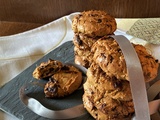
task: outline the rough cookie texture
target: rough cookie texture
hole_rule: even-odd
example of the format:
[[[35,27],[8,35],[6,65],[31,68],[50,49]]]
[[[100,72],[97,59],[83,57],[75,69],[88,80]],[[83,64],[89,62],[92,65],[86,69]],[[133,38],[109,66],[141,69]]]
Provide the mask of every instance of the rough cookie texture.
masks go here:
[[[37,67],[36,68],[33,72],[33,77],[37,79],[39,79],[46,78],[51,76],[55,73],[59,71],[60,71],[61,67],[62,69],[63,64],[59,61],[50,59],[51,60],[46,61],[48,62],[43,62]]]
[[[107,73],[105,73],[94,61],[88,69],[87,74],[87,80],[86,85],[87,83],[90,87],[90,84],[93,88],[100,87],[98,88],[100,92],[102,92],[102,94],[106,94],[112,98],[115,99],[123,101],[128,101],[132,100],[130,88],[129,81],[121,79],[118,79],[114,76],[108,76]],[[97,83],[97,87],[96,85]],[[92,86],[93,85],[95,86]],[[102,91],[101,90],[102,88]]]
[[[86,67],[87,68],[89,67],[92,59],[91,46],[100,38],[98,37],[94,38],[85,36],[85,35],[81,33],[79,34],[75,34],[73,41],[74,45],[75,45],[74,49],[75,57],[75,63]]]
[[[112,76],[116,76],[116,78],[121,79],[129,80],[128,77],[127,70],[124,57],[122,52],[118,44],[113,38],[109,37],[104,37],[100,39],[92,46],[92,53],[94,53],[93,59],[101,68],[104,71],[109,75]],[[157,76],[158,68],[159,65],[157,60],[151,55],[149,54],[144,46],[140,45],[135,45],[133,44],[134,47],[140,60],[141,66],[142,64],[142,68],[144,75],[145,81],[147,82],[152,80]]]
[[[81,49],[91,49],[92,45],[101,37],[94,37],[96,38],[89,37],[81,33],[77,34],[75,34],[74,37],[73,42],[75,46]]]
[[[73,42],[75,46],[75,63],[79,64],[87,68],[90,66],[91,62],[92,56],[90,53],[92,45],[100,38],[106,35],[108,35],[113,34],[117,27],[116,22],[114,17],[103,11],[97,10],[92,10],[88,11],[85,11],[75,16],[72,21],[72,28],[74,32],[74,37]]]
[[[89,10],[91,11],[85,11],[81,13],[80,14],[75,16],[72,22],[72,28],[75,33],[82,33],[88,36],[93,37],[98,36],[102,36],[106,35],[111,34],[115,31],[117,27],[116,23],[115,18],[110,15],[107,13],[103,11],[93,10]]]
[[[134,47],[137,53],[140,60],[143,72],[145,79],[146,82],[148,82],[152,80],[156,77],[158,73],[158,69],[159,65],[158,60],[156,60],[153,56],[149,54],[144,46],[140,45],[134,45]]]
[[[93,55],[91,51],[92,50],[86,49],[84,50],[77,47],[74,47],[75,61],[75,63],[86,67],[87,69],[90,65],[92,60]]]
[[[129,82],[125,80],[119,80],[115,77],[113,76],[111,77],[106,74],[96,63],[92,63],[87,72],[87,80],[84,85],[84,91],[83,100],[84,106],[87,110],[95,119],[100,120],[118,120],[123,118],[130,117],[134,112],[134,108],[130,89]]]
[[[131,93],[129,81],[127,71],[125,60],[122,52],[118,44],[114,38],[105,36],[106,37],[103,37],[98,40],[92,45],[91,52],[93,56],[92,62],[90,66],[87,71],[87,80],[84,84],[84,89],[83,102],[84,106],[91,115],[97,120],[124,120],[130,118],[134,113],[134,108],[133,101]],[[146,82],[150,81],[153,79],[157,76],[158,68],[159,65],[157,60],[148,53],[144,46],[140,45],[138,45],[132,44],[135,49],[139,58],[142,68],[144,76]]]
[[[57,98],[66,96],[72,93],[81,85],[82,81],[82,74],[78,69],[73,66],[68,66],[66,65],[62,67],[61,70],[53,75],[50,80],[45,86],[44,91],[46,97],[53,98]]]

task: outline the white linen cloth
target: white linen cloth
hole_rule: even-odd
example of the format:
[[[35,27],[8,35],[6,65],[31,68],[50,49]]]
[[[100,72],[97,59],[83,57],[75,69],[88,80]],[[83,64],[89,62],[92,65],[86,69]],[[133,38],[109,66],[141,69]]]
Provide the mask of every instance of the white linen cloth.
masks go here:
[[[14,35],[2,37],[0,37],[0,87],[4,85],[4,84],[8,82],[24,70],[31,65],[36,61],[63,43],[67,41],[71,41],[73,38],[73,34],[74,34],[71,28],[71,24],[73,16],[78,13],[74,13],[67,16],[65,16],[52,22],[38,28],[29,31]],[[136,38],[130,35],[127,35],[126,32],[133,24],[137,19],[116,19],[117,21],[117,25],[118,29],[115,33],[117,36],[118,34],[126,36],[132,42],[144,45],[149,51],[149,52],[159,60],[160,60],[160,49],[160,45],[154,45],[147,42],[141,39]],[[14,116],[7,114],[2,111],[0,111],[0,120],[18,120]]]

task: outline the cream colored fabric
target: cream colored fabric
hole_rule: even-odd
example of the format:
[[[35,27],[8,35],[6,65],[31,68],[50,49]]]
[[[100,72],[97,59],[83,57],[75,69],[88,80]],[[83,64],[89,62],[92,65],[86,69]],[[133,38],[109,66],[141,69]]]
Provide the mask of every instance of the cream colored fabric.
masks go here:
[[[1,37],[0,38],[0,67],[4,69],[0,69],[0,86],[5,85],[3,84],[7,82],[10,80],[29,66],[34,62],[46,54],[60,45],[65,42],[72,39],[73,34],[71,30],[71,23],[70,18],[71,20],[72,15],[68,16],[66,16],[50,23],[43,26],[30,31],[11,36]]]
[[[2,87],[2,86],[20,73],[39,59],[66,41],[72,40],[73,36],[73,33],[71,29],[71,20],[75,13],[68,16],[65,16],[59,19],[45,25],[41,27],[22,33],[15,35],[0,37],[0,79],[0,87]],[[16,118],[1,111],[0,112],[0,120],[17,120],[17,118]]]
[[[0,87],[1,87],[24,70],[29,66],[42,57],[59,46],[63,43],[67,41],[71,41],[73,38],[73,32],[71,28],[71,24],[73,16],[78,13],[73,13],[73,14],[66,16],[47,24],[41,27],[22,33],[15,35],[0,37],[0,79]],[[135,43],[141,44],[147,47],[148,51],[153,54],[156,58],[160,60],[160,45],[155,45],[151,44],[144,40],[126,34],[127,30],[128,32],[132,26],[139,19],[115,19],[117,20],[118,30],[114,33],[118,35],[118,34],[126,36],[129,40]],[[0,120],[17,120],[14,117],[0,111]]]
[[[143,29],[139,30],[143,33],[145,33],[143,37],[142,35],[141,38],[138,38],[136,32],[138,33],[138,31],[134,32],[134,28],[135,30],[136,28],[135,24],[139,24],[143,22],[142,21],[153,21],[149,23],[151,27],[151,23],[153,23],[154,25],[152,26],[155,26],[155,22],[154,23],[153,20],[154,19],[154,22],[156,19],[156,25],[160,20],[160,18],[146,18],[147,19],[122,19],[118,20],[117,24],[118,30],[116,31],[120,31],[120,34],[122,34],[127,37],[130,41],[136,44],[140,44],[146,47],[149,53],[150,53],[156,58],[159,60],[160,60],[160,43],[158,44],[157,44],[158,42],[156,41],[160,41],[160,32],[156,33],[157,36],[155,38],[156,38],[154,42],[156,42],[156,44],[152,44],[153,40],[152,42],[151,39],[148,38],[147,40],[143,38],[147,38],[146,35],[147,37],[147,32],[145,31],[149,31],[152,30],[153,32],[152,28],[148,27],[148,25],[145,29],[141,30]],[[155,28],[154,27],[154,31],[160,31],[160,27],[159,26]],[[143,23],[142,27],[146,26],[148,22],[144,22],[146,23]],[[154,35],[154,34],[150,34],[150,36],[153,36],[153,37],[150,38],[154,38]]]
[[[149,18],[147,19],[140,19],[135,22],[127,32],[127,34],[129,34],[135,36],[135,37],[143,39],[150,43],[156,44],[160,44],[160,18]]]

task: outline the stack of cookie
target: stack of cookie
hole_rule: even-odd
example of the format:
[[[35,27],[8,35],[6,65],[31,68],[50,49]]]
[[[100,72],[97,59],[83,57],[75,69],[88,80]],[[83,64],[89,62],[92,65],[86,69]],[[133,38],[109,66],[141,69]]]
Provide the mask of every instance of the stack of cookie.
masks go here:
[[[123,120],[132,116],[134,112],[134,108],[133,101],[131,93],[129,81],[127,71],[125,60],[122,52],[118,44],[114,39],[115,38],[108,37],[104,37],[95,42],[91,49],[91,50],[93,54],[93,60],[87,72],[87,80],[84,84],[84,91],[83,100],[84,106],[91,115],[97,120]],[[144,76],[146,82],[148,82],[152,80],[157,76],[158,68],[158,62],[154,57],[149,54],[148,53],[144,46],[138,45],[133,44],[141,63]]]
[[[74,32],[74,38],[73,42],[75,46],[74,48],[75,56],[75,63],[83,66],[87,68],[89,67],[92,61],[92,55],[91,48],[94,43],[100,38],[104,36],[110,35],[114,33],[114,32],[117,28],[116,22],[114,17],[103,11],[93,10],[89,11],[85,11],[77,15],[73,18],[72,24],[72,28]]]

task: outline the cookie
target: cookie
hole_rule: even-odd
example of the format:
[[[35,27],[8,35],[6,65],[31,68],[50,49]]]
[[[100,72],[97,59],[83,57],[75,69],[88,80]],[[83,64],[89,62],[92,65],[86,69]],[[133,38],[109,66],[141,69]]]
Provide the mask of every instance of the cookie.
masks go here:
[[[82,33],[88,36],[92,37],[108,35],[108,34],[112,34],[117,28],[116,22],[114,17],[113,17],[104,11],[96,10],[91,10],[89,11],[85,11],[75,16],[72,21],[72,28],[75,34],[76,33]]]
[[[87,80],[84,84],[84,89],[83,102],[84,106],[86,109],[95,119],[100,120],[117,120],[121,119],[121,120],[130,118],[134,113],[134,108],[129,81],[127,71],[125,60],[122,52],[118,44],[114,38],[105,36],[106,37],[101,38],[98,40],[92,45],[91,52],[93,54],[92,58],[92,62],[90,66],[87,71]],[[158,66],[158,61],[148,53],[144,46],[140,45],[137,45],[133,44],[133,45],[141,63],[142,68],[145,80],[147,82],[153,79],[157,76]]]
[[[125,60],[122,52],[118,44],[113,38],[109,37],[104,37],[95,42],[95,43],[92,47],[91,51],[94,53],[93,57],[93,61],[95,61],[101,68],[104,71],[110,76],[116,76],[117,79],[124,79],[129,80],[128,76],[127,71]],[[140,45],[135,45],[133,44],[134,47],[140,60],[144,76],[146,82],[153,80],[157,75],[158,70],[158,66],[159,66],[158,62],[153,56],[149,54],[144,46]]]
[[[152,80],[156,77],[158,73],[158,69],[159,65],[158,60],[155,59],[152,55],[147,52],[146,48],[141,45],[134,45],[134,47],[137,53],[140,60],[143,72],[145,79],[146,82],[148,82]]]
[[[36,68],[33,72],[33,74],[32,74],[34,78],[39,79],[41,79],[46,78],[51,76],[55,73],[59,71],[61,70],[59,69],[61,69],[63,65],[60,61],[50,59],[46,62],[43,62],[38,66]]]
[[[75,45],[74,49],[75,57],[75,63],[76,63],[83,66],[87,68],[90,66],[92,58],[91,48],[94,43],[100,38],[98,37],[94,38],[83,35],[85,34],[79,33],[81,34],[75,34],[73,41],[74,45]]]
[[[90,61],[89,63],[88,59],[84,58],[81,56],[75,54],[74,58],[75,56],[74,62],[79,65],[84,66],[86,68],[88,68],[90,65]]]
[[[82,82],[82,74],[78,69],[73,66],[64,65],[66,66],[62,67],[60,71],[56,73],[51,77],[50,81],[46,83],[44,90],[45,96],[49,98],[56,98],[63,97],[69,95],[74,92],[74,91],[78,89]]]
[[[81,49],[75,46],[74,49],[75,59],[75,63],[76,63],[85,67],[88,68],[90,65],[91,64],[93,55],[90,49],[84,49],[86,50],[82,49]]]
[[[88,49],[92,49],[80,39],[79,36],[75,36],[73,40],[73,42],[74,46],[75,46],[80,49],[84,50]]]
[[[77,34],[75,34],[74,37],[73,42],[75,46],[80,48],[81,49],[89,49],[90,50],[92,46],[100,37],[94,37],[96,38],[89,37],[81,33]]]
[[[113,99],[107,96],[106,98],[105,96],[98,101],[95,101],[93,100],[94,96],[89,95],[91,94],[84,93],[83,98],[84,103],[83,103],[85,108],[86,108],[87,111],[91,114],[94,119],[99,120],[123,120],[128,119],[130,118],[131,120],[131,116],[132,116],[134,112],[134,108],[133,101],[123,101],[121,102],[115,99]]]
[[[129,84],[129,81],[125,80],[119,80],[115,77],[108,76],[96,63],[92,63],[87,72],[87,80],[84,84],[84,89],[83,102],[84,106],[87,110],[95,119],[100,120],[113,120],[111,119],[117,120],[126,118],[131,117],[131,116],[134,112],[133,100],[132,99],[131,92]]]
[[[132,97],[130,87],[129,81],[121,79],[118,79],[114,76],[108,76],[97,64],[93,62],[89,68],[88,67],[87,74],[87,80],[84,85],[84,90],[89,89],[89,90],[102,92],[103,95],[108,96],[114,99],[116,99],[120,101],[128,101],[132,100]],[[98,92],[97,94],[99,94]]]

